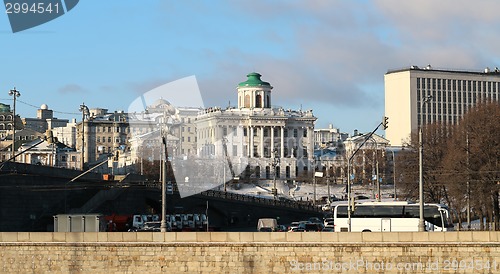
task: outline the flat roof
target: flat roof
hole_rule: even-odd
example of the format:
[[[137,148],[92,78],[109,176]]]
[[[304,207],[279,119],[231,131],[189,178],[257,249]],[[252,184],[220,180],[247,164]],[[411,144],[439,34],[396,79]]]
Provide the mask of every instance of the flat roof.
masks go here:
[[[412,71],[435,72],[451,73],[460,74],[467,74],[487,76],[500,76],[500,69],[496,66],[495,69],[486,68],[483,70],[468,70],[450,69],[434,68],[430,66],[422,67],[420,67],[412,65],[412,66],[402,68],[394,69],[389,69],[386,74],[398,73],[399,72]]]

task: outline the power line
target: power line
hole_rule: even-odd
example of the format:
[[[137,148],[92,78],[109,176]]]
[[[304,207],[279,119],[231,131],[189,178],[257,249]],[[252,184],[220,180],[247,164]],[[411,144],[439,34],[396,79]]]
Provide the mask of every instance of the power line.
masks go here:
[[[17,99],[16,100],[16,101],[28,106],[32,107],[36,109],[39,109],[39,106],[34,105],[24,101]],[[66,112],[54,110],[51,110],[55,113],[64,114],[76,115],[80,115],[80,113],[72,112]],[[14,99],[9,98],[5,99],[0,99],[1,100],[8,100],[12,101]]]

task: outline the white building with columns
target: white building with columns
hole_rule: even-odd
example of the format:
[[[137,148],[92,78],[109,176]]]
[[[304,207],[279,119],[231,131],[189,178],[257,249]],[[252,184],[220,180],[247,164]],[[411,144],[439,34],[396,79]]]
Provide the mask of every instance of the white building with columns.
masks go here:
[[[261,81],[261,75],[257,73],[248,73],[247,80],[239,84],[237,88],[238,96],[238,107],[229,107],[225,109],[217,108],[208,108],[200,112],[195,122],[197,131],[197,151],[199,156],[206,157],[228,157],[234,166],[248,162],[245,176],[257,179],[274,179],[273,169],[276,171],[276,178],[283,179],[292,179],[303,172],[311,169],[313,163],[314,125],[317,118],[313,114],[312,110],[288,110],[272,107],[272,86],[267,82]],[[240,170],[245,167],[239,167]]]

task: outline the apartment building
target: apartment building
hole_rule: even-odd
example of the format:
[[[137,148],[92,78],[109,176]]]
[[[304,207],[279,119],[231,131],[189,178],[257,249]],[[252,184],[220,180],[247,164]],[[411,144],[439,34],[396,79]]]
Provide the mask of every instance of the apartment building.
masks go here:
[[[411,132],[417,130],[419,126],[436,122],[446,125],[452,125],[457,124],[465,113],[478,102],[499,101],[500,79],[500,72],[499,68],[491,69],[487,68],[482,71],[471,71],[444,69],[436,69],[429,65],[422,68],[415,66],[394,70],[390,70],[384,75],[385,87],[385,116],[389,117],[389,126],[386,132],[386,137],[392,146],[400,146],[409,141]]]

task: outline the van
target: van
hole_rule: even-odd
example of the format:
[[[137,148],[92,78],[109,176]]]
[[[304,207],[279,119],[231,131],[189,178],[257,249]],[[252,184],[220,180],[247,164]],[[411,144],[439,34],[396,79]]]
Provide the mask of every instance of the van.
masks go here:
[[[277,231],[278,223],[277,224],[277,219],[271,218],[263,218],[258,220],[257,229],[257,231],[262,232],[270,232]]]

